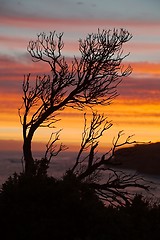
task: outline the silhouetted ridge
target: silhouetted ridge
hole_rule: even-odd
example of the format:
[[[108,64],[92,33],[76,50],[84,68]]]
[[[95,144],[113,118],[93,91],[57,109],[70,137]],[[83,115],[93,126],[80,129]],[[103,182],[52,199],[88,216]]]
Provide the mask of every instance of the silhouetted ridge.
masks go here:
[[[135,169],[136,170],[139,172],[143,173],[154,174],[160,174],[160,142],[156,142],[158,143],[142,144],[136,144],[135,146],[126,148],[122,148],[116,151],[115,158],[116,160],[121,162],[123,168]]]

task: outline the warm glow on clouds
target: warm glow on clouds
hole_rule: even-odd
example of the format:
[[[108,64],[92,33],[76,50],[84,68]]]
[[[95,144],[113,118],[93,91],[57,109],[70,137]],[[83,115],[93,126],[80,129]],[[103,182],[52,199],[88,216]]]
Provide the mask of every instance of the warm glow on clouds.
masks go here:
[[[129,63],[133,69],[132,73],[128,78],[124,78],[118,88],[119,95],[110,106],[104,107],[96,107],[98,111],[103,112],[108,116],[109,120],[113,120],[114,126],[103,138],[104,145],[112,140],[119,130],[125,129],[126,135],[131,134],[136,134],[135,139],[149,141],[160,141],[160,36],[160,18],[158,5],[158,1],[138,1],[122,0],[123,4],[118,1],[115,6],[114,1],[99,1],[101,2],[87,0],[82,2],[68,1],[39,1],[35,0],[29,1],[14,0],[10,1],[4,1],[0,10],[0,110],[0,141],[5,139],[5,143],[11,140],[22,140],[21,126],[19,121],[18,110],[22,102],[22,82],[25,74],[31,73],[31,81],[34,82],[36,74],[50,74],[50,69],[46,63],[34,63],[27,51],[27,45],[30,40],[36,40],[38,33],[43,32],[48,33],[55,30],[57,33],[64,32],[63,38],[65,45],[63,53],[67,61],[71,62],[71,59],[74,55],[79,56],[78,43],[79,38],[85,38],[88,33],[96,33],[98,28],[103,29],[126,28],[134,37],[123,46],[124,54],[131,53],[123,62],[126,67]],[[60,114],[61,121],[57,123],[57,129],[62,128],[61,138],[64,143],[71,145],[74,149],[80,141],[83,128],[83,113],[71,109],[67,109]],[[39,129],[34,139],[36,141],[46,143],[50,135],[50,129]],[[11,141],[11,145],[15,146],[15,142]],[[8,143],[5,147],[10,147]]]
[[[36,63],[32,62],[32,58],[31,58],[28,53],[25,57],[25,54],[22,59],[23,61],[20,61],[21,59],[15,59],[3,56],[0,56],[0,70],[1,70],[0,74],[1,80],[8,75],[9,79],[10,79],[15,76],[23,76],[24,74],[31,73],[35,74],[38,73],[42,74],[45,73],[49,72],[50,70],[49,66],[45,63],[41,63],[41,62]],[[144,62],[126,62],[125,65],[130,65],[133,69],[133,73],[131,74],[149,74],[153,76],[158,75],[159,77],[160,73],[160,63]],[[72,50],[71,44],[67,50],[68,51]],[[67,63],[71,61],[71,59],[67,59]]]
[[[112,142],[112,138],[117,135],[118,131],[123,130],[125,131],[126,135],[130,135],[135,134],[135,140],[142,141],[153,141],[151,142],[159,141],[160,123],[160,111],[159,113],[160,106],[160,102],[149,102],[149,104],[146,100],[138,99],[125,99],[118,97],[110,106],[102,107],[96,107],[99,113],[103,113],[104,112],[107,117],[108,115],[108,121],[113,121],[113,127],[109,130],[105,134],[101,141],[102,147]],[[63,113],[63,110],[58,117],[62,120],[56,123],[56,127],[53,131],[58,131],[56,130],[63,129],[60,138],[63,143],[70,146],[70,150],[73,150],[73,146],[79,145],[81,138],[81,134],[83,130],[83,125],[84,121],[82,112],[71,109],[66,109]],[[8,112],[1,113],[1,118],[0,124],[3,131],[1,129],[1,139],[6,139],[20,140],[22,137],[22,132],[21,126],[19,120],[17,109],[13,111],[14,105],[12,109],[8,108]],[[34,141],[39,142],[44,142],[44,147],[47,142],[52,131],[52,130],[44,128],[40,128],[37,132],[35,136]],[[89,124],[90,115],[87,115],[88,122]]]
[[[144,75],[151,74],[153,76],[158,75],[159,78],[160,74],[160,63],[143,62],[142,62],[135,62],[131,63],[131,65],[133,69],[133,75],[134,73],[143,75],[144,73]]]
[[[118,126],[120,131],[122,129],[130,129],[132,133],[138,132],[140,128],[145,130],[142,135],[146,132],[146,128],[153,128],[150,134],[153,141],[158,141],[157,129],[159,129],[160,116],[159,112],[160,106],[160,101],[157,100],[160,95],[160,83],[155,76],[159,77],[160,73],[160,64],[144,62],[137,63],[136,61],[129,64],[133,67],[133,75],[138,76],[142,76],[147,74],[148,78],[138,78],[130,77],[123,81],[118,88],[121,96],[117,98],[112,105],[105,108],[103,107],[97,107],[97,110],[101,112],[105,112],[114,123],[116,128]],[[21,89],[24,73],[40,74],[47,73],[48,69],[45,64],[35,63],[28,59],[22,63],[17,60],[1,57],[1,74],[0,83],[2,91],[0,97],[1,112],[0,115],[0,124],[3,129],[1,136],[1,139],[17,139],[21,138],[21,127],[18,115],[18,109],[21,105],[22,101],[22,89]],[[56,127],[63,128],[62,138],[65,142],[69,142],[76,145],[80,140],[83,127],[83,114],[72,109],[68,109],[60,115],[61,120]],[[35,138],[36,141],[47,141],[50,134],[50,130],[46,130],[40,129]],[[115,135],[117,131],[113,131]],[[34,82],[34,75],[32,79]],[[152,79],[149,78],[152,75]],[[70,135],[75,137],[70,137]]]
[[[71,26],[76,27],[79,29],[85,28],[89,26],[91,27],[91,30],[96,28],[94,27],[98,25],[101,29],[102,26],[106,26],[119,27],[125,27],[129,26],[137,28],[139,27],[143,27],[146,32],[148,28],[151,27],[156,29],[157,26],[159,26],[159,21],[135,20],[137,19],[131,20],[132,19],[122,20],[124,19],[119,20],[107,18],[96,19],[84,18],[63,18],[59,18],[49,17],[51,18],[44,17],[46,18],[40,17],[25,17],[13,16],[9,18],[1,15],[0,20],[0,25],[12,26],[19,27],[32,28],[36,28],[37,30],[43,28],[44,26],[46,30],[48,30],[48,26],[58,27],[58,28],[63,26],[65,28],[61,30],[63,31],[64,29],[69,30]]]
[[[145,53],[149,51],[149,52],[152,51],[157,51],[157,49],[160,49],[160,43],[158,42],[159,43],[155,43],[149,42],[151,43],[146,42],[148,43],[144,42],[138,42],[135,44],[136,43],[132,44],[129,44],[128,42],[127,48],[131,53],[131,55],[136,52],[140,52]],[[148,60],[149,62],[149,59]]]
[[[26,47],[27,42],[25,38],[21,38],[10,36],[0,36],[0,38],[1,48],[2,46],[6,47],[4,46],[9,46],[11,49],[24,48]]]

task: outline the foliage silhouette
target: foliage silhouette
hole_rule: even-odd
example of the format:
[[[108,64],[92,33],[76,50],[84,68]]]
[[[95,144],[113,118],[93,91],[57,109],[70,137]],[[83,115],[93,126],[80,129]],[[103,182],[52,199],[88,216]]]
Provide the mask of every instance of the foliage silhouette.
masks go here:
[[[24,174],[18,175],[16,174],[3,184],[2,191],[0,196],[1,208],[1,225],[5,230],[9,225],[12,237],[15,235],[23,237],[20,239],[32,239],[35,237],[38,239],[53,237],[53,239],[75,239],[79,237],[87,236],[89,229],[92,229],[92,223],[97,222],[97,218],[101,213],[104,206],[97,196],[85,183],[83,185],[73,174],[69,173],[64,176],[62,180],[56,180],[51,177],[39,177],[37,176],[29,177]],[[5,226],[7,220],[7,225]]]
[[[57,117],[57,112],[64,110],[65,107],[69,108],[84,109],[84,107],[92,107],[96,105],[108,105],[117,95],[117,85],[121,82],[122,78],[128,76],[131,72],[131,67],[124,68],[121,63],[129,54],[124,55],[122,50],[123,44],[129,41],[133,37],[130,33],[124,29],[116,30],[115,28],[113,31],[109,30],[98,31],[96,34],[89,34],[84,40],[80,39],[79,42],[79,49],[81,56],[80,58],[74,57],[71,62],[67,61],[62,54],[64,44],[62,40],[63,34],[56,34],[56,32],[51,32],[48,36],[44,33],[39,34],[36,41],[30,41],[27,50],[35,62],[44,62],[50,69],[50,74],[36,77],[34,86],[31,83],[31,75],[29,74],[24,78],[23,87],[23,103],[19,111],[20,120],[23,127],[23,150],[25,166],[25,173],[33,175],[35,170],[34,165],[34,160],[32,154],[31,145],[34,134],[39,127],[48,127],[52,128],[58,120]],[[62,144],[60,150],[64,149]]]
[[[105,206],[99,199],[93,190],[89,188],[87,184],[79,181],[73,173],[67,172],[61,180],[54,179],[53,177],[46,177],[35,176],[29,177],[23,173],[19,175],[15,174],[6,181],[3,185],[0,194],[0,216],[1,236],[5,237],[2,239],[47,239],[86,240],[90,239],[97,240],[110,239],[115,240],[119,239],[122,240],[134,239],[141,240],[159,239],[160,221],[160,204],[153,204],[139,195],[135,196],[130,205],[117,207]]]
[[[148,190],[149,186],[144,183],[142,178],[135,174],[131,175],[114,169],[116,163],[114,159],[116,149],[126,144],[134,143],[129,135],[124,142],[120,142],[123,131],[119,132],[117,137],[113,141],[112,149],[97,157],[96,153],[100,137],[113,125],[104,114],[99,114],[93,110],[90,124],[88,124],[87,115],[84,113],[84,127],[80,149],[71,168],[67,170],[60,179],[48,176],[47,170],[52,158],[66,148],[62,143],[57,150],[54,146],[59,139],[59,131],[49,139],[44,157],[40,160],[33,159],[31,147],[32,139],[38,127],[53,127],[57,121],[57,112],[67,107],[82,109],[89,106],[92,110],[95,104],[108,105],[117,95],[117,86],[123,77],[131,74],[131,67],[124,69],[121,63],[127,55],[122,55],[122,45],[132,37],[126,30],[104,31],[88,35],[86,39],[78,43],[81,56],[80,60],[75,56],[70,66],[60,52],[64,46],[62,39],[63,34],[58,35],[54,32],[47,36],[43,33],[39,35],[37,40],[29,43],[28,50],[34,60],[49,64],[51,71],[50,75],[37,76],[34,86],[31,86],[30,74],[24,78],[23,87],[23,105],[18,111],[23,128],[23,149],[25,165],[25,172],[18,174],[14,174],[3,184],[0,194],[0,217],[1,234],[8,239],[48,239],[77,240],[130,239],[151,239],[152,234],[155,240],[160,228],[160,209],[159,205],[151,205],[139,195],[133,198],[133,194],[129,192],[127,188],[140,188]]]
[[[122,50],[123,44],[129,41],[133,37],[130,33],[123,29],[118,30],[114,29],[113,31],[102,30],[95,34],[90,34],[83,40],[79,40],[79,50],[81,54],[80,58],[75,57],[70,64],[62,55],[62,51],[64,44],[62,40],[63,34],[50,33],[48,36],[43,33],[38,35],[37,41],[30,41],[27,49],[35,62],[42,62],[50,66],[50,75],[36,76],[35,84],[31,85],[31,74],[25,76],[23,84],[23,102],[22,106],[19,110],[19,115],[23,128],[23,151],[25,167],[25,174],[29,176],[47,176],[47,172],[51,159],[67,148],[62,143],[57,150],[55,146],[59,138],[60,130],[54,134],[52,133],[48,143],[45,155],[41,160],[35,160],[32,155],[31,143],[36,130],[40,127],[54,127],[57,121],[57,112],[62,111],[66,108],[74,108],[83,110],[87,108],[92,109],[92,116],[90,124],[88,124],[86,112],[84,115],[84,127],[80,149],[70,170],[72,175],[76,176],[79,182],[87,183],[89,188],[93,190],[101,199],[107,201],[112,204],[129,204],[132,197],[130,192],[126,189],[131,188],[141,188],[148,190],[149,186],[145,184],[141,178],[135,174],[132,175],[117,171],[110,166],[118,163],[114,161],[115,150],[123,145],[134,143],[131,139],[131,136],[127,137],[126,142],[120,143],[120,139],[124,131],[119,132],[117,138],[114,139],[112,149],[97,157],[96,153],[100,138],[112,125],[105,115],[94,111],[94,105],[108,105],[117,95],[117,86],[121,81],[123,77],[127,77],[132,71],[130,66],[124,68],[122,62],[129,54],[124,55]]]

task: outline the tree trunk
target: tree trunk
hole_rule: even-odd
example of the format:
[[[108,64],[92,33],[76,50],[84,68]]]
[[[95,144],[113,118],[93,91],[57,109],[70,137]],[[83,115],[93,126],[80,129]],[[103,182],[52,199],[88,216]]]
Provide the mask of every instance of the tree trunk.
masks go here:
[[[31,139],[26,138],[24,141],[23,146],[23,151],[25,166],[25,174],[26,174],[31,176],[35,174],[35,170],[34,161],[32,154],[31,145]]]

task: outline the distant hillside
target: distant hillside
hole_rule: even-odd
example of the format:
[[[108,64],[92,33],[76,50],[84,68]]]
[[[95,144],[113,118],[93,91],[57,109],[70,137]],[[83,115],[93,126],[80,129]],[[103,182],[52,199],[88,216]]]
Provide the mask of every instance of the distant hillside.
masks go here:
[[[121,163],[123,165],[120,165],[124,168],[134,169],[141,173],[153,174],[160,175],[160,142],[156,142],[158,143],[144,144],[138,144],[132,147],[124,148],[122,148],[116,151],[115,158],[115,160]]]

